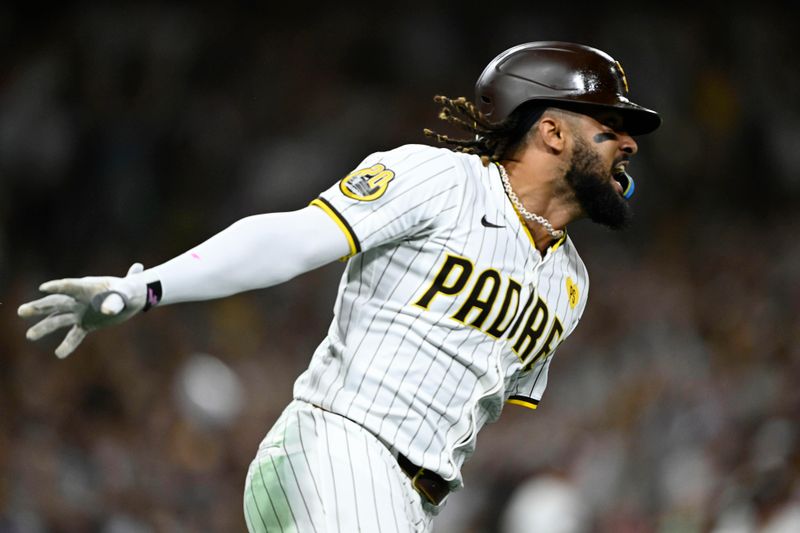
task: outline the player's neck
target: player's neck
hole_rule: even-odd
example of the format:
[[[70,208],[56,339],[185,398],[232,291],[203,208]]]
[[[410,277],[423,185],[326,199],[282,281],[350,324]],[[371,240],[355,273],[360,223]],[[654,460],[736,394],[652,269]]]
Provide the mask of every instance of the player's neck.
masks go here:
[[[555,230],[565,229],[566,225],[580,217],[580,212],[576,205],[573,192],[563,185],[563,180],[556,179],[560,171],[547,162],[543,164],[535,164],[524,159],[520,161],[504,161],[503,164],[508,174],[511,187],[527,210],[543,217],[549,221]],[[544,252],[555,241],[544,226],[534,221],[526,220],[526,224],[529,229],[539,251]]]

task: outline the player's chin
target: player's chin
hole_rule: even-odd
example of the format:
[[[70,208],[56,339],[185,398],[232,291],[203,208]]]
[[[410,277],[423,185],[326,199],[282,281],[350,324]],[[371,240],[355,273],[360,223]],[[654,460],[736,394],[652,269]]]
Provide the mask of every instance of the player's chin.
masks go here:
[[[566,178],[572,184],[577,199],[587,217],[594,222],[615,230],[622,230],[627,228],[632,224],[633,212],[629,203],[618,191],[618,187],[616,187],[606,179],[596,175],[582,174],[576,172]]]
[[[594,213],[587,213],[590,219],[595,222],[605,226],[613,230],[624,230],[630,227],[633,219],[633,212],[629,204],[624,199],[615,205],[609,205],[605,206],[601,209],[596,209]]]

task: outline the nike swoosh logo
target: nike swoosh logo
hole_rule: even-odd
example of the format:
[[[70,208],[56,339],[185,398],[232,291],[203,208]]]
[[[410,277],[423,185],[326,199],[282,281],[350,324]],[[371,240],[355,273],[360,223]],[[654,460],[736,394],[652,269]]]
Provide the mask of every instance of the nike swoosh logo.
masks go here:
[[[486,219],[486,215],[484,215],[481,219],[481,223],[484,227],[491,228],[504,228],[505,226],[495,224],[490,222]]]

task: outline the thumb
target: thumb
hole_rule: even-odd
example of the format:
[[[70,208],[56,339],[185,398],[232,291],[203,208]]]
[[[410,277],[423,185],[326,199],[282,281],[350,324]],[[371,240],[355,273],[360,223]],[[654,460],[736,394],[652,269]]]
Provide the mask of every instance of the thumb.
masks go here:
[[[144,269],[144,267],[142,263],[136,262],[130,267],[127,273],[128,276],[134,274],[141,273]]]
[[[101,313],[108,316],[114,316],[120,313],[125,307],[125,301],[119,293],[115,292],[111,292],[103,299],[99,309]]]

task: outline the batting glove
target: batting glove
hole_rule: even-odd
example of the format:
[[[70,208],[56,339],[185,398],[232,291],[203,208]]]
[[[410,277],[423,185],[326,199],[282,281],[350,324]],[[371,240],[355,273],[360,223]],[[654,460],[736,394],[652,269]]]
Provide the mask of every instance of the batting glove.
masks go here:
[[[51,295],[22,305],[18,309],[18,316],[25,318],[45,316],[45,318],[27,330],[26,337],[30,340],[34,341],[59,329],[70,326],[70,330],[55,351],[56,357],[65,358],[75,350],[89,332],[103,327],[121,323],[144,309],[147,299],[147,284],[142,276],[136,276],[144,270],[143,264],[134,263],[124,278],[112,277],[89,277],[54,280],[43,283],[38,289]]]

